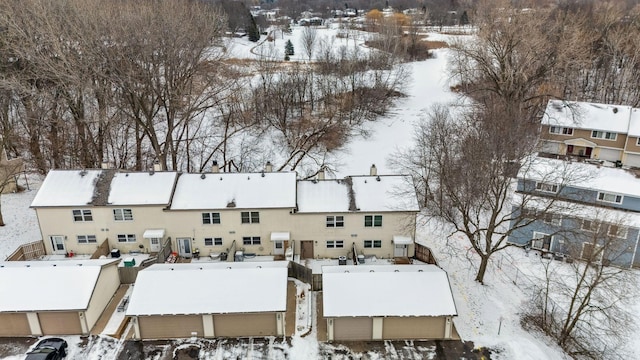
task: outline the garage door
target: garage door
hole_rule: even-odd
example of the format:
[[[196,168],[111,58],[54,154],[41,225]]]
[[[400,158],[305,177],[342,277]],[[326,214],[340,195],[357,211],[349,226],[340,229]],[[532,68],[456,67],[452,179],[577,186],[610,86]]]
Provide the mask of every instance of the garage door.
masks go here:
[[[601,160],[606,160],[614,162],[621,159],[621,151],[619,150],[600,148],[599,151],[598,158]]]
[[[266,313],[262,314],[236,314],[214,315],[214,330],[215,336],[226,337],[250,337],[255,336],[259,337],[266,336],[277,336],[277,330],[276,317],[275,313]]]
[[[31,335],[31,331],[28,322],[27,317],[25,313],[0,313],[0,336],[27,336]]]
[[[372,340],[373,323],[372,318],[336,318],[333,320],[334,338],[336,340]]]
[[[444,339],[446,319],[443,317],[402,317],[400,318],[384,318],[383,323],[383,339]]]
[[[204,337],[203,321],[201,315],[173,315],[169,316],[142,316],[138,317],[138,322],[142,339],[160,339],[183,338],[191,337],[194,332],[200,337]]]
[[[624,164],[625,165],[631,167],[640,167],[640,155],[628,154],[627,155]]]
[[[41,313],[38,313],[41,329],[44,335],[61,335],[82,334],[82,331],[78,312],[45,312]]]

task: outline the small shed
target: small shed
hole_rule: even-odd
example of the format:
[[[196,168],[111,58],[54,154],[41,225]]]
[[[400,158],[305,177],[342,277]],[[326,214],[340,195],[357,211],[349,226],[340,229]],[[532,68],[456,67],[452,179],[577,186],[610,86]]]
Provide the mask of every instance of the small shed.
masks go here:
[[[336,340],[355,340],[446,339],[452,339],[454,334],[452,319],[457,313],[447,274],[435,265],[360,265],[356,266],[323,266],[323,316],[327,322],[327,339],[331,341]]]
[[[55,335],[88,335],[120,285],[117,267],[118,260],[104,259],[98,260],[25,261],[21,262],[0,262],[0,287],[2,291],[0,298],[0,337]]]
[[[217,337],[252,337],[283,336],[287,294],[287,262],[260,262],[258,263],[227,263],[155,264],[139,273],[131,296],[126,315],[132,317],[135,329],[135,337],[139,339],[163,339],[182,338],[194,336],[210,338]]]

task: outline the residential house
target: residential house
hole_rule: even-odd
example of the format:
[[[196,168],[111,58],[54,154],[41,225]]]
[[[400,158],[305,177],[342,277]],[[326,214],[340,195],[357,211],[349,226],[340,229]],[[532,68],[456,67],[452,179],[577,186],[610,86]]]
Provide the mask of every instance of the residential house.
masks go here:
[[[252,173],[221,173],[215,168],[209,173],[194,174],[159,171],[151,172],[125,172],[113,170],[50,171],[32,204],[37,213],[47,254],[92,254],[100,244],[107,240],[110,248],[123,252],[157,252],[163,242],[170,238],[173,250],[183,257],[189,258],[195,254],[214,257],[225,252],[232,261],[237,251],[245,256],[265,255],[284,260],[287,248],[304,258],[337,257],[357,254],[380,257],[410,257],[414,255],[415,219],[419,210],[415,196],[402,190],[408,183],[408,176],[376,175],[374,166],[369,176],[352,176],[339,180],[297,180],[296,172],[275,172],[269,164],[264,172]]]
[[[640,110],[629,106],[551,100],[548,104],[542,119],[541,137],[542,143],[540,152],[563,156],[573,156],[582,158],[618,162],[618,166],[640,167]]]
[[[258,263],[235,263],[231,264],[217,263],[165,264],[153,265],[139,273],[125,314],[132,317],[135,331],[135,339],[158,339],[181,338],[194,336],[207,338],[220,337],[260,337],[284,335],[284,323],[287,300],[287,264],[283,262],[262,262]]]
[[[0,336],[5,337],[54,335],[88,335],[120,285],[116,261],[111,259],[101,260],[25,261],[0,263],[0,287],[2,291],[0,298]]]
[[[358,254],[381,258],[410,257],[414,255],[414,242],[416,223],[416,215],[419,210],[416,197],[403,195],[403,190],[408,183],[408,177],[399,175],[375,175],[375,166],[369,176],[351,176],[344,179],[325,179],[298,181],[298,206],[294,214],[296,239],[300,240],[300,258],[335,258],[348,255],[355,248]]]
[[[516,198],[526,196],[525,207],[516,211],[525,214],[524,218],[532,219],[519,223],[528,225],[515,230],[509,238],[509,242],[542,251],[567,255],[577,258],[588,258],[596,246],[603,246],[605,242],[609,244],[603,254],[603,261],[619,266],[629,267],[640,265],[640,250],[637,245],[640,234],[640,180],[633,171],[581,162],[574,162],[538,157],[521,170],[518,176]],[[518,224],[515,218],[510,225],[515,228]]]
[[[237,249],[250,254],[271,255],[284,255],[284,250],[288,245],[293,220],[291,215],[296,205],[296,172],[276,172],[266,171],[259,173],[231,173],[183,174],[179,177],[176,190],[167,213],[167,228],[171,228],[177,242],[177,248],[181,256],[191,257],[192,248],[197,248],[203,254],[226,252],[233,255]]]
[[[98,170],[52,170],[48,174],[31,205],[36,211],[47,254],[92,254],[103,241],[108,241],[110,248],[116,248],[124,252],[136,251],[149,252],[158,251],[161,240],[170,235],[162,230],[166,228],[165,209],[169,205],[178,174],[177,172],[125,172],[108,169]]]
[[[327,322],[327,337],[328,341],[341,340],[398,340],[417,339],[440,340],[457,338],[452,319],[457,313],[449,281],[446,272],[434,265],[397,265],[381,266],[363,265],[357,266],[348,265],[344,266],[324,266],[322,270],[323,284],[323,316]]]

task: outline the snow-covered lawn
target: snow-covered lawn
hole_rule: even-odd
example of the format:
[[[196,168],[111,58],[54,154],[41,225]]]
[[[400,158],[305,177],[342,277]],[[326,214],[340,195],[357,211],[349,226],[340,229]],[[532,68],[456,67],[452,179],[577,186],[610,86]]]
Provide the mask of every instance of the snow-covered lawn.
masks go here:
[[[19,193],[4,194],[0,196],[2,204],[2,212],[6,226],[0,228],[0,260],[4,260],[8,256],[12,254],[20,245],[31,242],[40,240],[41,237],[35,211],[29,207],[35,196],[42,180],[39,175],[28,175],[26,181],[24,176],[20,176],[19,180],[19,184],[26,187],[28,182],[29,189]]]

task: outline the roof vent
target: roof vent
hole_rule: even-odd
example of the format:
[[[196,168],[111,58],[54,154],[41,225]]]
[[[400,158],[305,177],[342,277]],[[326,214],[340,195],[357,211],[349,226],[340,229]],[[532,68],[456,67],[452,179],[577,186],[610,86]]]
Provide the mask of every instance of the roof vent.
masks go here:
[[[265,173],[263,170],[261,173],[261,177],[265,177]]]
[[[200,176],[201,179],[205,179],[206,177],[206,176],[203,172]]]
[[[81,266],[84,265],[80,263],[78,264],[77,265],[77,266]]]
[[[81,177],[85,177],[83,176],[87,175],[87,171],[83,169],[83,170],[80,171],[79,174]]]
[[[614,114],[618,113],[618,108],[617,107],[613,107],[613,112]]]
[[[380,176],[377,176],[376,178],[376,182],[377,180],[378,182],[382,180],[381,179]]]
[[[234,208],[236,207],[235,200],[231,200],[227,205],[227,208]]]
[[[249,177],[248,175],[247,180],[250,180],[250,176]]]
[[[423,272],[423,270],[421,269],[419,269],[418,272]]]

